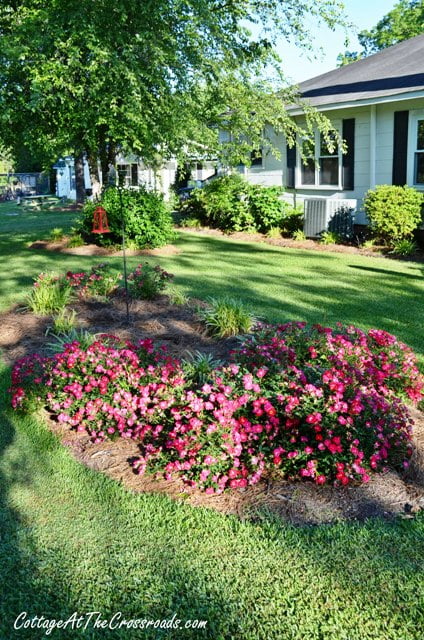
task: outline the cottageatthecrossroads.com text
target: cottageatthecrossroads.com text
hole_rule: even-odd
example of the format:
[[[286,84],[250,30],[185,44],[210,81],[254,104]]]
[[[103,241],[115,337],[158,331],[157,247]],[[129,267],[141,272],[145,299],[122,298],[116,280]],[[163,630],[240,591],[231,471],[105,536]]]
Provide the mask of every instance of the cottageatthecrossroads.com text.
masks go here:
[[[110,618],[104,618],[99,610],[81,614],[76,611],[66,619],[61,619],[47,618],[44,616],[31,616],[26,612],[21,612],[16,618],[13,626],[15,630],[26,629],[42,629],[47,637],[57,629],[85,630],[89,629],[106,630],[124,629],[131,630],[137,629],[141,630],[156,629],[168,630],[172,629],[176,630],[183,629],[205,629],[207,625],[207,621],[201,620],[187,620],[184,622],[177,618],[177,613],[170,619],[157,620],[142,618],[138,618],[126,619],[121,612],[117,612]]]

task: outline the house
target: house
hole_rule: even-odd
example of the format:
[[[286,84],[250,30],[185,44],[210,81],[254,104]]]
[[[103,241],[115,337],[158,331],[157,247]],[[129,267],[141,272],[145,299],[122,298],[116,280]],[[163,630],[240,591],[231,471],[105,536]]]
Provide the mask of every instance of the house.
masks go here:
[[[279,161],[271,155],[263,155],[251,167],[242,169],[249,181],[266,185],[283,185],[291,196],[310,203],[325,200],[334,207],[334,200],[347,200],[355,211],[355,223],[364,225],[367,221],[361,206],[366,191],[380,184],[409,185],[424,192],[424,33],[359,61],[318,76],[301,83],[299,87],[302,98],[328,116],[347,144],[347,154],[342,154],[340,149],[329,150],[318,131],[315,135],[314,151],[304,164],[300,157],[299,148],[288,148],[282,135],[275,140],[283,154]],[[302,121],[302,108],[293,106],[291,112],[297,121]]]
[[[134,155],[119,155],[116,160],[116,171],[123,180],[124,186],[130,189],[136,189],[142,185],[149,189],[161,191],[168,197],[176,180],[178,164],[175,159],[167,160],[159,167],[155,168],[145,165],[141,159]],[[75,168],[73,158],[68,156],[59,160],[53,167],[56,171],[56,194],[60,197],[65,197],[71,200],[76,200]],[[198,158],[190,164],[190,173],[189,178],[194,181],[203,181],[215,173],[215,165],[210,161],[202,161]],[[84,178],[86,190],[91,193],[91,184],[89,168],[87,162],[84,162]]]

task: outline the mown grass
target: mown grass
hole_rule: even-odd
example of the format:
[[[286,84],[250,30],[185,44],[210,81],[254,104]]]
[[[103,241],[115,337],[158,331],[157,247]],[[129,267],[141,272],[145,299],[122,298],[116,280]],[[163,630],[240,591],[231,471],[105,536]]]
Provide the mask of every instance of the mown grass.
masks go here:
[[[175,288],[189,296],[201,298],[230,296],[242,299],[255,313],[271,321],[283,321],[290,319],[327,323],[333,325],[337,322],[353,323],[363,328],[378,327],[394,333],[414,348],[424,363],[424,333],[422,329],[422,318],[424,314],[424,263],[410,262],[349,254],[277,248],[266,244],[250,243],[186,232],[180,233],[176,245],[180,253],[147,259],[175,274]],[[86,269],[100,261],[99,257],[75,256],[25,249],[25,243],[38,238],[47,238],[53,227],[69,229],[76,214],[61,214],[50,212],[23,214],[14,217],[6,216],[11,204],[0,205],[0,264],[3,276],[0,285],[0,309],[7,308],[31,286],[32,280],[40,271]],[[122,268],[120,258],[107,258],[108,262],[118,270]],[[129,268],[133,267],[145,257],[129,257]]]
[[[208,620],[207,630],[149,631],[61,629],[49,637],[64,639],[185,638],[216,640],[421,640],[424,633],[424,517],[387,523],[380,520],[315,527],[293,527],[264,516],[253,523],[173,502],[164,496],[134,495],[109,479],[79,465],[35,416],[21,416],[8,409],[9,371],[2,370],[0,396],[0,638],[43,638],[43,630],[13,630],[13,621],[20,612],[57,619],[98,610],[107,619],[120,610],[126,618],[171,618]],[[178,242],[181,254],[160,259],[160,264],[176,274],[176,285],[191,296],[222,295],[235,292],[271,320],[294,317],[331,322],[337,319],[365,326],[369,323],[394,330],[422,353],[419,313],[422,305],[421,265],[283,250],[183,234]],[[23,242],[48,234],[51,227],[64,226],[64,219],[50,213],[2,217],[3,231],[1,237],[4,280],[1,294],[4,307],[21,297],[37,272],[90,266],[97,258],[80,258],[28,251]],[[401,299],[408,306],[410,323],[402,322],[408,311],[398,306]],[[349,264],[359,265],[360,269],[348,269]],[[358,297],[364,287],[365,299]]]

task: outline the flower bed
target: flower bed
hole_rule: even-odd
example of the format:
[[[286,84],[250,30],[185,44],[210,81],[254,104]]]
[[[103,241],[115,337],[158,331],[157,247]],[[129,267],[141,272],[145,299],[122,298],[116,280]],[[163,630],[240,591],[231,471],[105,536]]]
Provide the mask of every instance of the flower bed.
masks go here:
[[[12,403],[15,408],[28,408],[36,402],[46,405],[63,424],[80,431],[87,431],[95,442],[119,437],[136,440],[141,454],[131,463],[137,473],[156,473],[168,479],[177,477],[209,494],[221,493],[227,488],[240,488],[255,484],[266,474],[313,481],[317,484],[332,483],[338,486],[369,481],[371,471],[407,467],[411,452],[411,419],[402,397],[417,401],[422,398],[423,382],[412,351],[388,333],[376,330],[365,333],[354,327],[331,329],[292,323],[278,326],[264,325],[257,328],[233,354],[233,362],[212,372],[208,382],[199,387],[181,362],[167,356],[164,350],[145,340],[136,345],[121,342],[112,336],[104,336],[85,350],[76,341],[55,357],[42,359],[36,355],[16,363],[12,376]]]

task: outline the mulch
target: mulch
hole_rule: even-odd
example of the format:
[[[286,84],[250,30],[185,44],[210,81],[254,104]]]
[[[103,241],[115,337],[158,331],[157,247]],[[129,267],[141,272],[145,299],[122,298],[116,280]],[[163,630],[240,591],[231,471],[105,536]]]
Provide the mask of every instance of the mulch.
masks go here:
[[[65,237],[60,241],[38,240],[32,243],[28,248],[32,250],[46,250],[70,255],[85,256],[90,256],[117,257],[122,256],[122,250],[117,250],[113,248],[102,247],[94,244],[87,244],[77,247],[68,247],[67,244],[69,239]],[[181,252],[175,245],[170,244],[160,248],[135,250],[126,248],[126,255],[131,256],[159,256],[174,255]]]
[[[183,226],[179,227],[182,231],[209,236],[224,238],[246,242],[256,242],[279,247],[286,248],[343,254],[355,254],[370,257],[374,257],[393,260],[394,259],[409,262],[424,262],[424,251],[418,249],[415,254],[408,256],[400,256],[392,254],[387,247],[376,245],[370,248],[366,248],[352,244],[331,244],[325,245],[320,241],[311,239],[299,240],[295,240],[291,238],[271,238],[264,234],[253,232],[240,232],[226,233],[217,229],[205,227],[196,228]]]

